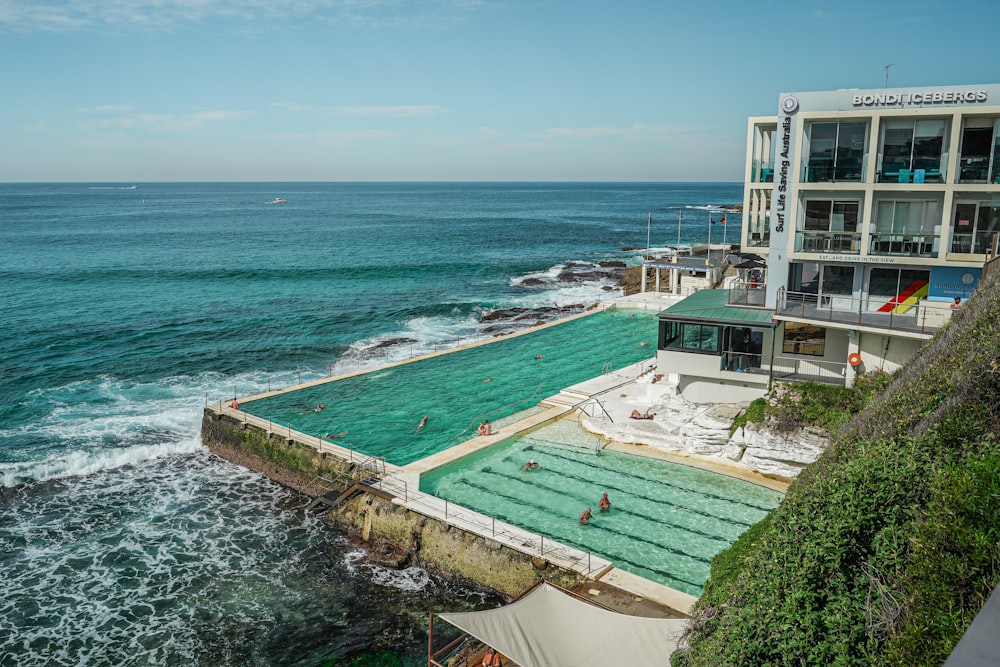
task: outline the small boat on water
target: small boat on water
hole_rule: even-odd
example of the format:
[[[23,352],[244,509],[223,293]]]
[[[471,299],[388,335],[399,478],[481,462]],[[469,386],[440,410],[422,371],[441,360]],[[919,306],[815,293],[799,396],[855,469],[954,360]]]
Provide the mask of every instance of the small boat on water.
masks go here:
[[[282,204],[287,203],[287,200],[283,198],[275,198],[269,203],[274,204]]]

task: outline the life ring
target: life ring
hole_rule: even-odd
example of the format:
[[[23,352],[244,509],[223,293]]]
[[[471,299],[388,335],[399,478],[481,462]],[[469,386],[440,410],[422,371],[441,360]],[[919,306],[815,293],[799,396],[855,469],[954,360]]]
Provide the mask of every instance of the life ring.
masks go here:
[[[860,365],[862,361],[860,354],[856,353],[851,353],[848,357],[848,362],[852,367],[856,367]]]

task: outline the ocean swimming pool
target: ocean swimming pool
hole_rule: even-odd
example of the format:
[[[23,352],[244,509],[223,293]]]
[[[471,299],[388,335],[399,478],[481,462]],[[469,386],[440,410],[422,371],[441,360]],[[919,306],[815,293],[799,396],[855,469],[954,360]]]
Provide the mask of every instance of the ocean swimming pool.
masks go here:
[[[655,353],[657,313],[630,309],[609,309],[518,336],[504,337],[487,345],[472,347],[240,404],[240,410],[316,437],[344,433],[335,442],[367,455],[384,457],[388,462],[402,466],[476,436],[476,425],[485,418],[495,421],[531,406],[566,387],[652,357]],[[429,422],[417,431],[416,426],[425,414]],[[326,407],[320,412],[313,411],[320,403]]]
[[[709,573],[710,560],[752,525],[766,516],[782,499],[781,493],[740,480],[678,464],[600,449],[604,441],[584,431],[574,419],[561,419],[523,436],[515,437],[421,476],[420,490],[612,561],[616,567],[689,594],[700,595]],[[597,504],[603,492],[608,492],[613,507],[608,514],[599,513]],[[592,508],[594,517],[588,525],[580,525],[578,518],[586,506]],[[526,471],[521,466],[531,458],[540,463],[540,470]]]

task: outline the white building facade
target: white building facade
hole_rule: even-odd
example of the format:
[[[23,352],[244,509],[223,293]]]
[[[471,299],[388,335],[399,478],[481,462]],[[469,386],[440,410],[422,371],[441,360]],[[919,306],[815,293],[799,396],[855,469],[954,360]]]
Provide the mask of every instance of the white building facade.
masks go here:
[[[800,375],[840,376],[850,385],[856,372],[896,369],[951,317],[956,296],[964,302],[978,286],[984,263],[997,254],[1000,231],[1000,84],[982,85],[786,93],[779,95],[777,116],[749,118],[743,210],[743,249],[767,258],[766,280],[762,286],[764,307],[773,311],[776,321],[774,358]]]

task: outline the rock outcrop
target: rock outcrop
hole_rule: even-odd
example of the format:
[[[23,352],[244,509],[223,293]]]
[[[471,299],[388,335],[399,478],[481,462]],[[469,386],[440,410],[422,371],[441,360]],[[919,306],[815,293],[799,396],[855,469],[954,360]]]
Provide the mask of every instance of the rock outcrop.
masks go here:
[[[826,432],[813,428],[806,428],[788,435],[780,435],[759,424],[751,424],[730,434],[734,418],[746,407],[740,404],[696,404],[686,400],[677,391],[677,377],[673,376],[655,384],[651,378],[641,380],[628,388],[628,393],[601,400],[610,417],[602,412],[582,420],[583,428],[614,441],[647,446],[667,452],[740,466],[758,474],[789,480],[795,478],[804,467],[817,459],[830,443]],[[641,413],[648,411],[655,416],[650,420],[631,419],[629,415],[633,409]]]

